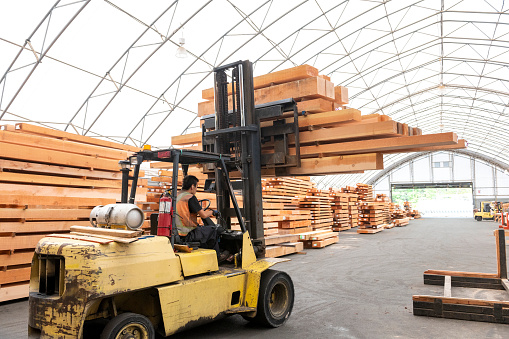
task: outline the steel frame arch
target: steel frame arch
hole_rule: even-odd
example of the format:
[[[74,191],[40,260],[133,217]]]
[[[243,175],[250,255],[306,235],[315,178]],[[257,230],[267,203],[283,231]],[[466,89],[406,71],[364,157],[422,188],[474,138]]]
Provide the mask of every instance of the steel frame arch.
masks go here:
[[[63,27],[45,50],[37,58],[37,54],[33,48],[32,49],[37,60],[35,64],[23,81],[9,102],[0,115],[0,121],[2,119],[29,79],[48,52],[64,32],[71,24],[75,19],[90,2],[92,0],[81,0],[74,3],[68,4],[69,5],[81,2],[85,2],[72,16]],[[3,80],[4,88],[5,88],[6,79],[7,75],[14,64],[24,49],[27,43],[31,46],[30,39],[37,32],[40,27],[48,17],[50,17],[54,10],[58,8],[58,3],[62,0],[58,0],[51,8],[49,12],[44,16],[42,21],[38,24],[34,30],[26,40],[24,44],[1,79],[0,82],[1,84]],[[2,100],[0,98],[0,106]],[[2,98],[3,96],[3,89],[2,91]]]

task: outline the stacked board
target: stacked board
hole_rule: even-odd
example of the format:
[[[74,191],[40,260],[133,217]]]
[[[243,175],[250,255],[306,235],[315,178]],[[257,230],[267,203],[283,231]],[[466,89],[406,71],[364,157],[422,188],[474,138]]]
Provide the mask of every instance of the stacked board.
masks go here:
[[[333,223],[332,230],[338,232],[347,230],[352,228],[352,217],[351,213],[352,207],[356,212],[355,218],[357,219],[357,215],[358,211],[356,204],[357,198],[355,194],[343,193],[339,190],[336,190],[331,188],[329,193],[331,198],[331,206],[333,213]],[[350,201],[353,198],[355,198],[355,202]]]
[[[262,192],[264,211],[264,228],[268,229],[276,227],[279,234],[296,234],[312,230],[311,225],[311,211],[306,209],[299,209],[299,199],[307,194],[308,190],[312,189],[314,185],[309,178],[277,177],[262,180]]]
[[[308,65],[301,65],[293,68],[259,76],[254,78],[255,98],[255,105],[291,98],[297,102],[298,111],[302,114],[299,118],[301,167],[289,167],[287,175],[319,175],[345,173],[361,173],[366,170],[376,170],[383,169],[383,154],[466,148],[465,140],[459,140],[455,133],[443,133],[423,135],[421,130],[393,120],[389,116],[376,114],[364,115],[358,110],[345,107],[348,103],[348,93],[345,87],[334,85],[327,76],[319,75],[317,69]],[[176,145],[201,149],[202,132],[172,137],[172,145]],[[207,100],[198,104],[198,115],[201,117],[214,114],[214,92],[212,88],[202,91],[202,98]],[[274,152],[273,140],[263,140],[262,152],[268,154]],[[297,155],[292,135],[290,135],[288,155]],[[262,176],[275,176],[275,168],[263,168]],[[269,126],[272,121],[261,121],[261,127]],[[286,117],[282,120],[293,123],[293,117]],[[229,102],[231,109],[231,95]]]
[[[331,230],[333,223],[333,215],[331,207],[331,199],[329,195],[329,191],[325,190],[320,190],[316,188],[308,190],[307,195],[299,199],[299,209],[304,210],[309,210],[310,212],[311,222],[313,230]]]
[[[384,215],[383,208],[384,210],[385,203],[381,202],[360,202],[359,205],[359,226],[358,233],[376,233],[383,230],[385,228]]]
[[[338,242],[339,238],[336,233],[326,229],[321,229],[323,230],[319,230],[303,233],[299,235],[299,241],[304,244],[304,248],[308,249],[315,248],[322,248],[327,246]]]
[[[285,255],[301,252],[305,245],[301,242],[299,242],[299,236],[294,234],[288,234],[286,235],[273,235],[265,237],[265,242],[266,248],[265,257],[279,257]]]
[[[358,226],[359,224],[359,204],[358,193],[356,187],[349,186],[345,186],[347,187],[341,188],[341,192],[344,193],[348,194],[349,204],[349,210],[350,226],[353,228]]]
[[[93,207],[117,202],[121,195],[121,175],[118,160],[125,160],[130,154],[140,149],[117,143],[22,123],[22,124],[2,126],[0,132],[0,302],[28,296],[28,283],[32,258],[37,242],[46,235],[52,233],[68,233],[71,226],[88,226],[90,212]],[[138,203],[144,203],[146,199],[146,188],[138,187]],[[146,185],[146,181],[140,180],[140,186]]]

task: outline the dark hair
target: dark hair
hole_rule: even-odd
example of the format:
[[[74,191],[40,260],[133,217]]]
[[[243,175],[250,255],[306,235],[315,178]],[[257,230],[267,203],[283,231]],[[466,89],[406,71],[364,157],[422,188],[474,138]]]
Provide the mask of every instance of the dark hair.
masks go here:
[[[188,190],[192,187],[190,186],[196,185],[199,181],[199,180],[196,176],[190,175],[184,176],[182,188],[184,190]]]

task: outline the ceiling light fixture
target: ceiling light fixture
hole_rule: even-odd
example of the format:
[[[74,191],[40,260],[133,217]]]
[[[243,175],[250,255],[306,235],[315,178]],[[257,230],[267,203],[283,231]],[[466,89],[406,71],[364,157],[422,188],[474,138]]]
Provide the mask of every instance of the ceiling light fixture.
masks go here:
[[[185,44],[185,40],[182,36],[180,39],[179,37],[179,45],[180,45],[177,49],[175,56],[178,58],[187,58],[188,54],[187,50],[182,46]]]

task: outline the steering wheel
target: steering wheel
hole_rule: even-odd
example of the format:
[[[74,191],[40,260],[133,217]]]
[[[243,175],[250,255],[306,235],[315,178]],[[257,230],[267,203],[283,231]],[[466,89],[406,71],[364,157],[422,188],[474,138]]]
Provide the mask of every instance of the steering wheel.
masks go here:
[[[209,208],[211,204],[211,200],[209,199],[202,199],[198,201],[201,207],[202,205],[203,207],[202,202],[204,201],[208,202],[208,205],[204,208],[202,209],[206,210],[209,209]]]

